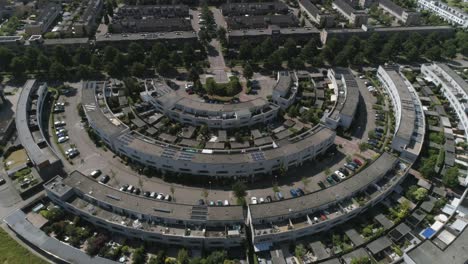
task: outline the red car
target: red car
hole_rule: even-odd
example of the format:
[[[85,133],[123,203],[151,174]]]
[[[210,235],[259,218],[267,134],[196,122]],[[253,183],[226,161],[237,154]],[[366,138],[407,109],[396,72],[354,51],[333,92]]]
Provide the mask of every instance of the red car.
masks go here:
[[[364,165],[363,164],[359,159],[353,159],[354,162],[360,166]]]

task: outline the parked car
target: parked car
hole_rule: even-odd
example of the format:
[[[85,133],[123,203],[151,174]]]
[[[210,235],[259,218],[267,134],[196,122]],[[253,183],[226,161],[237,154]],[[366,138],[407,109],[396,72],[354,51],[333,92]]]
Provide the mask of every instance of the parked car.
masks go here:
[[[321,181],[319,181],[318,184],[321,189],[325,189],[326,188],[325,184]]]
[[[356,169],[360,167],[358,164],[352,161],[348,163],[350,164],[350,165],[356,168]]]
[[[273,200],[271,196],[269,194],[266,198],[267,203],[268,202],[272,202]]]
[[[258,202],[256,197],[251,197],[251,203],[253,204],[257,204]]]
[[[338,183],[339,182],[342,180],[335,174],[333,173],[332,172],[331,176],[334,181]]]
[[[211,206],[215,206],[215,205],[214,201],[210,201],[209,204]]]
[[[143,193],[143,196],[148,197],[150,197],[151,193],[152,192],[146,191]]]
[[[297,191],[294,189],[290,189],[290,194],[291,192],[292,197],[297,197],[298,195]]]
[[[63,133],[68,134],[66,129],[64,128],[60,128],[56,130],[56,135],[60,135],[58,134]]]
[[[133,192],[134,194],[139,195],[141,193],[141,189],[139,188],[135,188]]]
[[[59,137],[58,139],[58,143],[63,143],[69,140],[69,137],[67,136],[62,136],[64,137]]]
[[[198,201],[198,205],[203,206],[201,205],[205,205],[205,203],[203,199],[199,199]]]
[[[334,185],[335,183],[335,182],[331,176],[328,176],[326,179],[329,184]]]
[[[70,159],[71,159],[79,155],[81,153],[76,149],[75,149],[69,153],[68,156]]]
[[[223,201],[221,200],[217,200],[216,204],[218,205],[216,206],[223,206]]]
[[[102,172],[99,170],[95,170],[91,172],[90,175],[91,177],[96,178],[100,176]]]
[[[349,176],[349,171],[348,173],[347,169],[343,168],[339,168],[339,171],[345,175],[345,176]]]
[[[63,102],[59,102],[55,103],[55,106],[58,107],[64,107],[65,105],[65,103]]]
[[[133,185],[129,185],[127,189],[128,192],[132,193],[134,190],[134,186]]]
[[[230,205],[228,200],[224,200],[224,206],[229,206]]]
[[[103,184],[107,184],[105,183],[109,182],[110,178],[108,175],[104,175],[100,178],[99,182]]]
[[[341,179],[345,179],[346,177],[343,173],[338,170],[333,174],[335,174]]]
[[[54,106],[53,112],[56,113],[61,113],[65,111],[64,108],[65,107],[61,107],[57,106],[55,108]]]
[[[151,192],[150,194],[150,198],[154,198],[152,199],[156,198],[157,195],[156,192]]]
[[[129,186],[128,184],[125,184],[121,186],[119,190],[124,192],[127,191],[127,190]]]
[[[159,193],[156,197],[156,199],[161,200],[165,199],[163,198],[165,197],[163,193]]]
[[[344,164],[345,167],[350,170],[354,172],[356,169],[356,168],[348,163]]]
[[[5,179],[4,178],[0,178],[0,185],[2,185],[6,183]]]
[[[266,200],[262,197],[259,198],[259,203],[264,203],[265,201]]]
[[[171,201],[172,199],[171,195],[167,194],[164,198],[165,201]]]
[[[362,161],[356,158],[352,160],[354,161],[354,162],[360,166],[364,165],[363,164]]]
[[[383,133],[384,131],[384,129],[380,127],[376,127],[378,128],[375,128],[375,132],[378,132]]]
[[[64,121],[55,121],[54,123],[55,127],[62,127],[66,125],[66,122]]]
[[[296,191],[297,192],[299,196],[301,196],[305,195],[305,193],[301,188],[297,188]]]
[[[283,194],[280,192],[276,192],[276,196],[278,200],[283,200],[284,198]]]

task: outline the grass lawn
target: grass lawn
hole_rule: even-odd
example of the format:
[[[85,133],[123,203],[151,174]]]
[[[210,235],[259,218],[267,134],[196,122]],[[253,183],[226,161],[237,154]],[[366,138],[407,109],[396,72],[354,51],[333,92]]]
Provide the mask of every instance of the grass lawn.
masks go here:
[[[0,227],[0,263],[5,264],[23,264],[21,263],[28,264],[47,264],[47,262],[35,255],[19,244],[13,239]]]
[[[5,161],[5,163],[7,167],[7,169],[12,168],[16,167],[15,166],[23,164],[27,162],[27,158],[28,158],[25,150],[24,149],[20,149],[11,153]]]

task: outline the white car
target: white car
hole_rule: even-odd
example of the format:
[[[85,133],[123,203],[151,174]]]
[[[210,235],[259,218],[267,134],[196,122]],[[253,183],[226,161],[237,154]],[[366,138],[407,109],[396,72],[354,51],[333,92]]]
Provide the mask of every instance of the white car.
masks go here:
[[[229,201],[228,200],[224,200],[224,206],[229,206]]]
[[[151,192],[150,197],[150,198],[154,198],[152,199],[156,198],[156,192]]]
[[[67,133],[67,130],[63,128],[58,129],[56,131],[56,135],[58,135],[62,133]]]
[[[58,138],[58,143],[63,143],[69,140],[69,137],[67,136],[62,137]]]
[[[165,197],[163,193],[159,193],[156,198],[156,199],[161,200],[163,200]]]
[[[102,172],[99,170],[95,170],[91,172],[90,175],[91,177],[96,178],[100,175],[101,175]]]
[[[252,197],[251,199],[251,203],[253,204],[257,204],[258,202],[256,197]]]
[[[65,106],[65,103],[63,102],[58,102],[54,105],[57,106],[61,106],[61,107]]]
[[[61,127],[66,125],[65,121],[55,121],[54,124],[56,127]]]
[[[335,174],[341,178],[341,179],[345,179],[346,177],[343,173],[338,170],[334,172],[336,173]]]
[[[259,203],[264,203],[265,201],[263,197],[260,197],[259,199]]]
[[[77,150],[76,148],[70,148],[64,152],[66,153],[64,154],[68,155],[73,152]]]

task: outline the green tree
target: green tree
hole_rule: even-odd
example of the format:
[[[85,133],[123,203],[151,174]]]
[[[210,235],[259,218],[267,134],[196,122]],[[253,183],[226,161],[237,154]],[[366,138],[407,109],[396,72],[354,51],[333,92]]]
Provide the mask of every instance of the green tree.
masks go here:
[[[214,79],[215,78],[210,77],[208,78],[206,78],[205,89],[208,94],[215,94],[217,90],[217,84]]]
[[[16,79],[20,79],[25,77],[25,72],[27,68],[26,61],[26,60],[24,57],[20,56],[13,58],[9,66],[10,69],[14,78]]]
[[[253,76],[253,71],[252,67],[248,62],[244,67],[243,74],[246,79],[251,79]]]
[[[53,54],[53,59],[61,64],[65,66],[72,66],[73,63],[72,62],[71,53],[61,45],[57,45],[59,46],[55,46]]]
[[[359,144],[359,148],[360,152],[363,152],[369,149],[369,144],[365,142],[360,142]]]
[[[252,59],[252,47],[249,41],[245,40],[241,42],[239,49],[239,56],[238,54],[239,59],[243,60],[247,60]]]
[[[50,67],[49,70],[49,77],[52,79],[58,80],[62,80],[66,79],[67,75],[67,70],[64,65],[58,62],[53,62]]]
[[[177,258],[178,264],[188,264],[189,262],[189,258],[188,251],[185,249],[180,249],[178,252]]]
[[[142,264],[146,262],[146,255],[145,250],[143,246],[142,246],[134,250],[134,251],[132,255],[132,263],[135,264]]]
[[[138,77],[142,77],[144,75],[146,68],[146,66],[142,63],[138,62],[134,62],[131,67],[131,71],[130,69],[131,74]]]
[[[414,198],[418,201],[421,201],[425,199],[428,193],[427,189],[421,187],[417,189],[413,194]]]
[[[143,62],[143,61],[145,57],[145,51],[143,47],[140,44],[133,42],[129,44],[128,49],[128,53],[129,59],[130,61],[139,62]]]
[[[110,63],[108,62],[113,62],[117,54],[121,52],[115,48],[111,46],[106,46],[103,51],[103,60],[105,64]]]
[[[232,187],[232,189],[236,198],[244,198],[246,196],[247,192],[247,187],[243,182],[237,181]]]
[[[459,186],[459,182],[458,178],[460,173],[459,174],[459,169],[456,167],[452,167],[448,169],[447,169],[442,179],[444,185],[452,188],[457,186],[458,184]]]
[[[298,244],[297,246],[296,244],[295,251],[295,255],[298,259],[302,260],[302,259],[305,255],[307,251],[304,246],[303,244]]]
[[[14,56],[13,52],[9,49],[4,47],[0,47],[0,71],[5,71],[12,61],[12,60]]]

